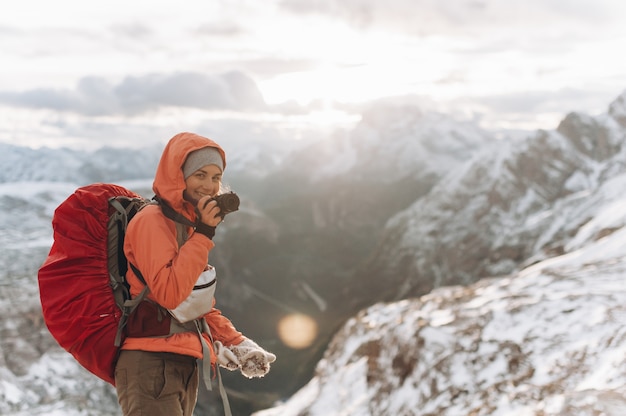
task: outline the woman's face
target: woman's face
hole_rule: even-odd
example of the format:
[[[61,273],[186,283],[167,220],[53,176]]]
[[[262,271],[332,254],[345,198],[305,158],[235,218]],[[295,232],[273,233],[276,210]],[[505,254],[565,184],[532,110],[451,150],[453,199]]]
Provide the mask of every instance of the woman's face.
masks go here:
[[[190,202],[195,206],[201,198],[207,195],[212,197],[217,195],[219,191],[222,177],[222,173],[219,167],[215,165],[207,165],[196,171],[185,180],[186,187],[184,193],[183,192],[184,199]]]

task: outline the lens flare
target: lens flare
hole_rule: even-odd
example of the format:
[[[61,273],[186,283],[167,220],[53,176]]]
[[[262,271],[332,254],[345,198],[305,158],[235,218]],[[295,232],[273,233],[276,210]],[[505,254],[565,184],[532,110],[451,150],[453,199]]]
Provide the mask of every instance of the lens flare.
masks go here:
[[[318,332],[318,326],[315,320],[308,316],[300,313],[296,313],[285,316],[278,322],[278,334],[282,342],[287,346],[294,349],[303,349],[309,347],[313,342],[317,336]]]

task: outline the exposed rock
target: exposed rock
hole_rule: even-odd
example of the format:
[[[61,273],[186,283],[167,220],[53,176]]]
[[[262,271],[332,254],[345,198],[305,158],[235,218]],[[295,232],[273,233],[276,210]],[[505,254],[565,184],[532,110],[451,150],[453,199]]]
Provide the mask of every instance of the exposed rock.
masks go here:
[[[486,279],[467,287],[450,287],[438,289],[418,299],[372,306],[348,321],[332,340],[311,381],[283,405],[254,414],[255,416],[379,415],[384,414],[434,416],[501,416],[513,414],[588,416],[621,416],[626,410],[626,332],[622,322],[626,309],[626,292],[624,288],[626,231],[625,227],[617,234],[588,246],[581,252],[545,261],[514,275],[495,279]]]
[[[520,142],[506,142],[485,152],[463,167],[442,178],[425,197],[418,200],[407,210],[398,214],[388,222],[382,241],[372,259],[360,272],[370,271],[381,277],[381,283],[362,287],[363,291],[384,292],[389,300],[419,295],[439,286],[471,283],[476,277],[510,273],[529,259],[539,259],[563,252],[564,243],[594,214],[604,198],[601,187],[608,178],[626,172],[624,164],[623,131],[617,131],[595,119],[570,113],[557,132],[542,131]],[[595,207],[583,199],[595,200]]]

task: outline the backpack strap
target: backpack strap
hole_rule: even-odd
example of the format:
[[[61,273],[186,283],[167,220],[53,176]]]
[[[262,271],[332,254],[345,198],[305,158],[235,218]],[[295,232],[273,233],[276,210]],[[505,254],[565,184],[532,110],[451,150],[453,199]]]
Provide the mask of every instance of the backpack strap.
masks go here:
[[[194,321],[203,346],[203,356],[205,357],[203,360],[203,380],[208,390],[212,390],[210,377],[211,367],[210,359],[205,359],[210,356],[210,350],[206,341],[202,335],[203,333],[207,334],[212,344],[214,343],[207,321],[203,317]],[[218,381],[218,386],[223,405],[225,416],[232,416],[231,410],[227,394],[223,384],[221,373],[219,369],[219,364],[216,363],[216,370]]]
[[[108,252],[109,260],[115,260],[109,263],[109,272],[110,284],[113,290],[117,305],[119,305],[122,313],[118,326],[114,342],[114,346],[118,347],[121,346],[121,339],[123,330],[126,325],[129,316],[136,308],[139,303],[145,298],[149,291],[142,274],[132,264],[128,263],[138,277],[144,284],[144,288],[136,298],[132,299],[126,282],[127,262],[123,250],[124,237],[127,227],[129,219],[148,203],[138,204],[139,200],[129,199],[124,204],[118,199],[114,197],[109,199],[109,205],[114,208],[114,212],[110,216],[108,224]]]
[[[137,307],[146,297],[150,290],[146,284],[141,292],[134,298],[126,300],[123,305],[123,314],[118,327],[114,344],[117,348],[121,346],[121,338],[122,332],[128,320],[128,318]],[[131,267],[135,267],[131,265]]]

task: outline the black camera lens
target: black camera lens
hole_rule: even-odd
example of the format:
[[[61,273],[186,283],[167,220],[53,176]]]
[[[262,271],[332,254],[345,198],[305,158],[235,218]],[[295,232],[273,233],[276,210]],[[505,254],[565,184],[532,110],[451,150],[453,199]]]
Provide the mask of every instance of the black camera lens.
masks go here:
[[[215,197],[215,199],[223,215],[232,212],[237,211],[239,207],[240,201],[239,197],[233,191],[228,193],[219,195]]]

